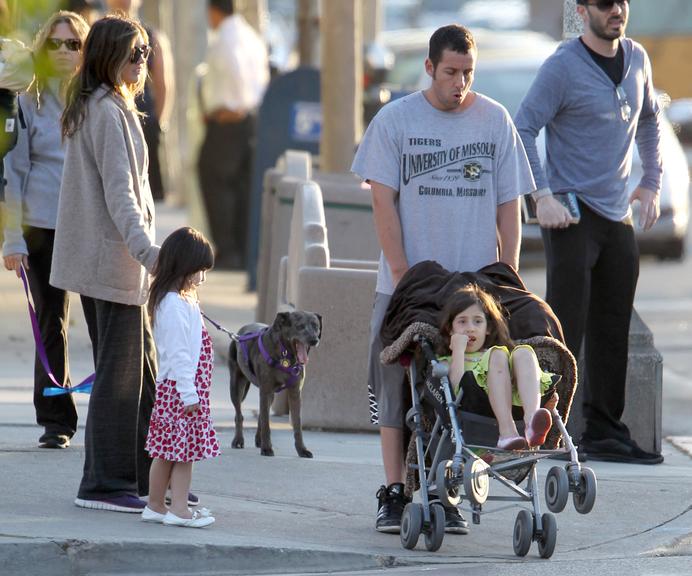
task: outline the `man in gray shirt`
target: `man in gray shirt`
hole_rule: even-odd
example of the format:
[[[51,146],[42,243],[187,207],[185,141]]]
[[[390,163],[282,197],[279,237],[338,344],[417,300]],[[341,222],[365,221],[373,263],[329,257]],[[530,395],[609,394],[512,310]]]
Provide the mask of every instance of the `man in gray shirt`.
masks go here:
[[[584,340],[586,387],[584,393],[585,430],[579,443],[579,452],[592,459],[651,464],[662,462],[663,456],[642,450],[633,440],[621,419],[624,409],[629,327],[639,269],[639,256],[633,229],[631,205],[636,200],[640,205],[639,225],[648,230],[659,217],[659,194],[662,171],[659,143],[658,107],[652,83],[652,74],[648,57],[642,46],[624,36],[630,8],[628,0],[578,1],[577,11],[584,23],[584,35],[563,43],[541,68],[515,119],[530,160],[537,187],[535,194],[538,221],[542,227],[547,263],[547,301],[560,319],[569,349],[578,357]],[[627,192],[635,139],[643,163],[643,177],[631,196]],[[575,193],[582,218],[573,224],[568,211],[552,194]],[[547,158],[545,169],[540,164],[535,139],[545,126]]]
[[[403,430],[406,408],[402,402],[404,373],[400,366],[384,366],[378,361],[382,345],[379,334],[385,312],[395,287],[410,266],[424,260],[436,260],[449,271],[473,271],[499,260],[517,269],[520,241],[519,196],[535,189],[526,155],[508,112],[496,102],[471,90],[478,49],[471,33],[463,26],[451,25],[438,29],[431,37],[425,68],[432,81],[431,87],[404,97],[385,106],[372,121],[357,151],[351,170],[371,184],[375,224],[382,249],[371,325],[368,385],[377,400],[377,414],[372,423],[379,424],[386,484],[379,489],[376,528],[380,532],[399,533],[402,510],[406,501],[403,494],[404,467]],[[456,508],[445,508],[447,532],[467,533],[468,527]]]

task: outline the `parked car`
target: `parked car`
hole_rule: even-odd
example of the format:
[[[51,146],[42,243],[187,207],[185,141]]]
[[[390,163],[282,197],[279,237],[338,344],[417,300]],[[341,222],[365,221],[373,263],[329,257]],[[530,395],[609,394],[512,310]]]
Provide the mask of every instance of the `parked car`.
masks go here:
[[[523,31],[494,31],[474,29],[479,55],[473,89],[500,102],[514,115],[542,63],[559,44],[543,34]],[[635,224],[635,230],[641,253],[653,255],[662,259],[683,259],[689,223],[689,202],[690,180],[686,156],[671,124],[664,113],[661,119],[661,146],[664,165],[664,173],[660,200],[661,206],[661,217],[651,230],[645,232]],[[387,102],[416,90],[428,88],[430,80],[424,70],[423,63],[427,54],[428,40],[433,30],[413,30],[382,34],[379,50],[390,56],[391,67],[381,74],[381,83],[371,83],[364,98],[366,122]],[[523,249],[529,251],[543,248],[539,226],[523,224]],[[635,148],[630,187],[633,191],[642,175],[641,161]],[[539,152],[544,155],[543,133],[539,137]],[[635,204],[635,223],[638,219],[637,204]],[[666,98],[661,98],[662,104],[666,106]]]

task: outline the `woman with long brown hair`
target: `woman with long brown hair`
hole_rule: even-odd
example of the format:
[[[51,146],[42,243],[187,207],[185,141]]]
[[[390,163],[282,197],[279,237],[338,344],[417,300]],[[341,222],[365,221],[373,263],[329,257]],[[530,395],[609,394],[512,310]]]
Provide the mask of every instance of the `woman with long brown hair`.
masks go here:
[[[81,51],[89,29],[85,21],[74,12],[61,11],[52,15],[38,32],[33,45],[35,79],[27,92],[19,95],[18,100],[21,115],[16,146],[5,157],[6,199],[3,252],[4,267],[20,276],[20,267],[24,266],[35,305],[41,337],[49,363],[56,379],[69,385],[69,367],[67,351],[67,330],[69,310],[69,297],[66,291],[50,286],[49,282],[59,196],[65,151],[61,141],[61,117],[65,104],[66,86],[81,61]],[[45,430],[39,439],[39,446],[45,448],[67,448],[77,428],[77,412],[71,395],[43,396],[44,389],[53,385],[37,354],[34,371],[34,402],[37,423]]]
[[[149,272],[154,270],[159,248],[154,242],[154,205],[147,177],[148,155],[134,98],[143,90],[146,74],[146,61],[149,51],[147,34],[139,23],[125,16],[109,16],[94,23],[84,45],[82,66],[70,85],[62,125],[66,154],[58,216],[51,279],[52,284],[92,299],[94,313],[87,317],[95,343],[96,372],[86,426],[84,471],[75,505],[86,508],[140,513],[146,504],[137,496],[147,494],[150,460],[143,450],[154,394],[156,367],[153,339],[145,306],[149,284]]]

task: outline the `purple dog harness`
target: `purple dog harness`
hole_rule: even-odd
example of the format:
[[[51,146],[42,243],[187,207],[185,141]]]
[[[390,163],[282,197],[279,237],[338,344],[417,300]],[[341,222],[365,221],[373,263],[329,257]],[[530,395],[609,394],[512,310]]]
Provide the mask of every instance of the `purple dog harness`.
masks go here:
[[[247,342],[257,339],[260,352],[264,360],[270,367],[275,368],[285,373],[289,376],[286,382],[275,392],[279,392],[287,388],[295,386],[303,377],[304,366],[297,361],[293,361],[289,360],[289,352],[283,342],[280,342],[281,352],[281,359],[277,360],[271,357],[264,345],[263,341],[263,337],[268,328],[253,332],[240,335],[234,333],[226,329],[203,313],[204,318],[208,320],[217,329],[226,333],[238,344],[243,354],[252,378],[256,381],[256,377],[249,356]]]
[[[259,349],[262,356],[265,361],[270,367],[275,368],[285,373],[289,376],[286,382],[276,391],[279,392],[286,388],[293,387],[302,378],[304,366],[297,361],[291,362],[289,359],[289,351],[282,342],[280,342],[281,352],[281,359],[278,360],[271,357],[265,347],[263,341],[263,336],[269,328],[265,328],[259,331],[240,335],[235,335],[235,339],[239,345],[250,371],[252,378],[256,380],[256,377],[250,361],[247,344],[250,341],[257,340]]]

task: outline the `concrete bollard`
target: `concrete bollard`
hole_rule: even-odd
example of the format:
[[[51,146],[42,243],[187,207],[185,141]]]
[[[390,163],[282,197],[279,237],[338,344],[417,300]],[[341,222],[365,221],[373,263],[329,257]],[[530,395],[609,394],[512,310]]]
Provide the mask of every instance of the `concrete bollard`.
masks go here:
[[[322,191],[326,224],[329,234],[329,244],[332,257],[340,259],[379,260],[379,244],[373,222],[370,189],[362,186],[360,180],[352,174],[330,174],[316,172],[311,179],[320,186]],[[263,196],[261,241],[258,262],[258,304],[256,314],[257,321],[268,323],[272,321],[276,313],[278,275],[281,258],[288,254],[290,224],[296,190],[310,178],[301,178],[287,174],[278,166],[266,172]]]
[[[320,346],[311,353],[303,389],[302,420],[305,427],[335,430],[370,430],[367,382],[368,333],[377,273],[377,261],[336,259],[332,257],[332,229],[327,236],[326,215],[327,211],[321,188],[317,183],[305,181],[299,184],[294,191],[288,252],[281,260],[277,285],[277,309],[302,309],[320,313],[323,318],[323,332]],[[283,393],[277,395],[272,406],[275,414],[286,414],[287,407]],[[362,227],[355,219],[346,218],[345,223],[354,234]]]
[[[636,311],[633,309],[629,338],[629,353],[625,409],[622,420],[629,428],[633,439],[646,451],[660,453],[662,436],[662,357],[654,346],[653,335]],[[578,362],[579,384],[575,394],[567,427],[574,441],[578,442],[584,427],[582,412],[583,390],[586,379],[582,352]]]
[[[275,211],[279,210],[276,197],[278,186],[284,178],[292,178],[295,182],[311,180],[312,174],[312,159],[310,154],[304,151],[288,150],[278,160],[275,168],[267,170],[264,175],[261,205],[261,216],[259,246],[257,269],[257,278],[258,304],[256,312],[256,320],[267,323],[272,321],[275,312],[274,305],[276,298],[276,274],[281,256],[285,255],[288,243],[288,231],[290,219],[290,213],[286,221],[275,220]]]

